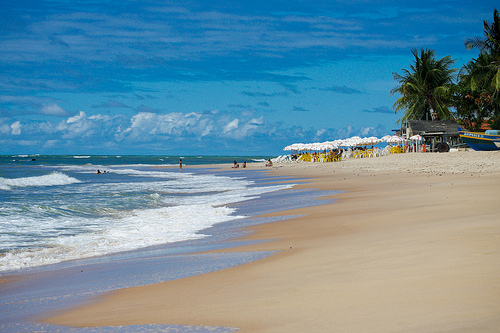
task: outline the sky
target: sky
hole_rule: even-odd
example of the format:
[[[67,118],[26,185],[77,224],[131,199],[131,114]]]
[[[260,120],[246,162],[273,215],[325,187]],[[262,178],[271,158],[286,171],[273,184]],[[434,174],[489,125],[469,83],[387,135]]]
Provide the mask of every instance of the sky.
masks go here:
[[[483,20],[493,20],[494,1],[449,1],[291,0],[250,1],[192,0],[181,1],[143,0],[0,0],[0,154],[76,154],[219,155],[282,155],[284,147],[293,143],[321,142],[355,136],[384,136],[399,128],[398,120],[403,114],[395,114],[392,106],[399,96],[389,93],[396,85],[393,74],[409,68],[413,61],[412,48],[434,49],[437,59],[451,55],[457,69],[477,56],[477,50],[466,51],[464,39],[483,35]]]

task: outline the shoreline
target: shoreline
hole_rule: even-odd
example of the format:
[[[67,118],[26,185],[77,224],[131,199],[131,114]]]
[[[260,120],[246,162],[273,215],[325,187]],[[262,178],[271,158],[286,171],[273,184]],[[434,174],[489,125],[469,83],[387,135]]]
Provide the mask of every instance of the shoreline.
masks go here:
[[[244,240],[265,239],[270,241],[222,251],[281,251],[273,256],[243,265],[202,275],[145,286],[118,290],[99,298],[100,302],[55,315],[46,321],[53,324],[77,326],[105,326],[151,324],[169,324],[238,327],[243,332],[324,331],[333,329],[344,332],[365,331],[472,331],[494,332],[500,325],[500,288],[497,278],[500,274],[500,228],[498,224],[498,188],[500,184],[500,153],[458,152],[445,154],[402,154],[363,160],[349,160],[338,163],[310,163],[283,165],[262,169],[272,175],[302,178],[308,181],[294,187],[346,191],[333,196],[337,203],[272,213],[264,216],[305,215],[300,217],[250,227],[254,232]]]
[[[0,312],[0,328],[7,332],[30,331],[58,331],[60,327],[37,322],[43,312],[57,311],[80,304],[86,304],[106,292],[114,290],[156,283],[228,268],[264,258],[274,254],[270,251],[232,252],[225,250],[253,242],[238,239],[247,233],[244,228],[254,225],[279,220],[283,217],[256,218],[257,213],[288,209],[300,193],[302,205],[315,205],[314,200],[322,193],[315,191],[293,191],[282,192],[277,198],[278,188],[290,187],[291,178],[268,176],[257,170],[223,170],[228,165],[220,165],[208,169],[202,165],[185,171],[191,173],[205,173],[239,178],[243,177],[254,182],[257,187],[263,187],[279,185],[273,192],[265,193],[257,197],[249,196],[247,200],[229,205],[237,210],[233,213],[235,218],[227,222],[220,223],[199,232],[201,238],[157,245],[139,249],[105,255],[62,262],[55,264],[30,268],[23,270],[3,272],[4,284],[0,280],[0,307],[4,307],[5,311]],[[169,325],[153,326],[158,330],[175,330],[190,333],[189,326]],[[128,326],[127,330],[137,332],[153,329],[151,325]],[[108,327],[101,330],[108,332],[117,328]],[[216,332],[227,332],[226,327]],[[268,205],[265,201],[273,201],[273,205]]]

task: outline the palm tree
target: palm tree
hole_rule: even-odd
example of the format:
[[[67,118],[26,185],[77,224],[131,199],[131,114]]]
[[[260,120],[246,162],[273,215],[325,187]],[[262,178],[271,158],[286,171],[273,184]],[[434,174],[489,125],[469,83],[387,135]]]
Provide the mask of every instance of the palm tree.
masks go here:
[[[493,71],[492,63],[494,62],[494,57],[489,53],[485,51],[481,51],[477,59],[473,59],[463,66],[460,70],[457,78],[461,81],[463,80],[469,85],[471,89],[483,88],[488,86],[492,81],[496,71]]]
[[[399,111],[404,111],[405,115],[397,121],[405,121],[410,119],[421,120],[427,120],[450,119],[453,117],[451,112],[448,107],[451,105],[451,93],[450,89],[453,83],[455,69],[450,68],[454,62],[450,55],[439,60],[435,60],[434,51],[422,48],[419,53],[416,48],[411,51],[415,58],[415,62],[411,66],[410,70],[402,69],[403,75],[397,73],[393,73],[393,77],[400,85],[391,90],[391,94],[398,93],[402,96],[396,100],[393,107],[396,113]]]
[[[487,79],[490,84],[491,90],[491,98],[497,112],[500,110],[500,13],[495,9],[493,13],[493,22],[483,21],[484,29],[484,36],[476,36],[465,41],[465,45],[468,50],[475,48],[481,51],[481,53],[476,62],[478,62],[477,66],[471,67],[469,71],[471,88],[475,89],[478,82]]]
[[[470,131],[479,131],[484,123],[486,119],[490,118],[492,110],[490,99],[490,95],[488,91],[480,86],[473,90],[465,78],[461,78],[453,88],[453,105],[455,109],[454,115],[457,120],[462,126]]]

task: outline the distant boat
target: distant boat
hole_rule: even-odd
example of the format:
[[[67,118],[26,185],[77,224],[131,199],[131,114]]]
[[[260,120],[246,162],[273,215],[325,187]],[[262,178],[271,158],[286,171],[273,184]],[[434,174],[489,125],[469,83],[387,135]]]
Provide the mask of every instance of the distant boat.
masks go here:
[[[473,149],[477,151],[483,151],[500,150],[500,130],[488,130],[484,133],[478,132],[472,132],[466,131],[459,129],[459,134],[463,142]]]

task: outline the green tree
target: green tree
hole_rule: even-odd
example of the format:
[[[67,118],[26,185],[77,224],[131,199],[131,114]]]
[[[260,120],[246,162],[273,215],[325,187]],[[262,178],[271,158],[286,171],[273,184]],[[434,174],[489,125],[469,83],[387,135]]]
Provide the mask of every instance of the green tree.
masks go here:
[[[477,59],[473,59],[463,66],[458,75],[458,81],[457,85],[453,87],[453,105],[456,109],[455,118],[466,128],[472,131],[478,131],[481,127],[485,120],[494,117],[494,106],[492,102],[490,84],[492,76],[492,72],[490,68],[491,59],[491,55],[485,52],[481,52]]]
[[[475,89],[482,81],[486,80],[489,84],[489,88],[492,102],[495,112],[494,116],[498,118],[500,109],[500,13],[495,9],[493,13],[493,22],[483,21],[484,31],[484,36],[476,36],[465,41],[465,45],[468,50],[477,49],[481,52],[479,56],[475,61],[477,64],[469,69],[469,83],[472,89]]]
[[[454,113],[455,119],[465,128],[471,131],[479,131],[483,124],[485,119],[489,117],[491,108],[490,107],[490,102],[489,93],[486,91],[481,89],[472,90],[465,80],[461,80],[453,88],[453,104],[456,110]]]
[[[404,116],[397,121],[404,121],[412,119],[417,120],[442,120],[454,118],[449,108],[452,102],[451,97],[451,88],[453,84],[454,74],[457,70],[450,67],[455,63],[451,56],[447,56],[439,60],[435,59],[434,51],[422,48],[420,52],[416,49],[412,49],[412,53],[416,61],[411,65],[410,70],[402,69],[403,74],[393,73],[393,77],[400,84],[391,91],[391,95],[397,93],[401,95],[396,101],[393,107],[396,113],[399,111],[405,111]]]

